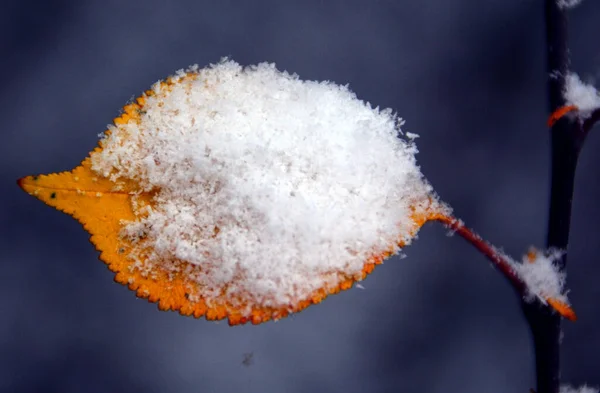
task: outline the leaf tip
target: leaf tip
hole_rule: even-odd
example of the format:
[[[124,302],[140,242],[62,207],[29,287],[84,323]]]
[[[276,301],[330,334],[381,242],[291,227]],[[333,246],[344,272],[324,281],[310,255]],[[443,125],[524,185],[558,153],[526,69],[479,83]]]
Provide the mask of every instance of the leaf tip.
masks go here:
[[[567,319],[574,322],[577,318],[575,311],[567,304],[561,301],[551,298],[547,299],[547,301],[550,306],[562,316]]]
[[[567,113],[579,110],[578,106],[572,105],[567,105],[559,108],[552,113],[548,119],[547,122],[548,127],[553,127],[555,123],[567,114]]]
[[[27,176],[17,179],[16,183],[22,190],[30,194],[34,193],[32,188],[35,184],[36,182],[39,178],[40,177],[36,175],[30,175],[32,176]]]

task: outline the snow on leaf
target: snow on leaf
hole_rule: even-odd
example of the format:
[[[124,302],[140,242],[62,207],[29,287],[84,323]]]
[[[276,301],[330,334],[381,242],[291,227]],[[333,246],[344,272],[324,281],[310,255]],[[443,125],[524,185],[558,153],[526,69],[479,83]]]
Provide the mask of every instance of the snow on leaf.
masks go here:
[[[423,223],[442,212],[449,215],[449,209],[439,201],[416,164],[414,142],[398,138],[401,122],[390,110],[372,109],[346,88],[327,82],[303,81],[266,63],[245,68],[226,60],[206,68],[192,67],[156,84],[124,109],[90,156],[71,172],[22,178],[18,183],[24,190],[81,222],[117,280],[165,310],[177,310],[184,315],[204,316],[211,320],[227,318],[231,324],[258,323],[287,316],[351,286],[369,274],[381,261],[410,243]]]

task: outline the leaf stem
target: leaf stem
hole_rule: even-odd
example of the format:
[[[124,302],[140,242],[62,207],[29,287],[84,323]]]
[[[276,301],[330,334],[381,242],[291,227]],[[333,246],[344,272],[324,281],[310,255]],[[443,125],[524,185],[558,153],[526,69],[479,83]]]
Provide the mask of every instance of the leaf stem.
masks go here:
[[[484,240],[476,233],[471,229],[464,225],[462,221],[456,218],[442,214],[436,214],[431,219],[442,223],[469,242],[479,251],[488,258],[501,273],[509,280],[520,297],[524,297],[527,288],[524,282],[514,269],[513,266],[516,262],[512,261],[509,257],[488,242]],[[570,306],[556,299],[550,298],[545,298],[548,305],[562,316],[570,320],[576,320],[576,315]]]
[[[523,295],[525,290],[525,285],[511,266],[511,263],[506,256],[488,242],[482,239],[479,235],[469,228],[460,220],[451,216],[439,215],[434,218],[440,222],[472,244],[475,248],[488,258],[501,273],[508,279],[519,294]]]

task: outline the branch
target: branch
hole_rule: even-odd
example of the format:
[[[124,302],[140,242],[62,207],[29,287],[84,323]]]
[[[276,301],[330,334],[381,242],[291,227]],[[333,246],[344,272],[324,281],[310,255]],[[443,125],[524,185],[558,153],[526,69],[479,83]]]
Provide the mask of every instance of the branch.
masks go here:
[[[557,121],[552,123],[551,138],[551,189],[548,228],[547,229],[547,247],[560,249],[566,251],[558,262],[560,269],[564,271],[566,264],[566,254],[569,237],[571,209],[575,174],[578,156],[586,136],[582,122],[559,117]],[[560,324],[560,317],[539,305],[522,302],[522,307],[533,337],[536,363],[537,393],[558,393],[560,384],[560,354],[559,350]],[[548,91],[550,114],[565,106],[563,94],[565,87],[565,78],[569,67],[567,40],[567,19],[566,12],[558,6],[556,0],[545,0],[545,11],[547,55]]]
[[[597,109],[593,111],[589,117],[587,117],[583,123],[582,127],[583,131],[587,134],[596,123],[600,121],[600,109]]]

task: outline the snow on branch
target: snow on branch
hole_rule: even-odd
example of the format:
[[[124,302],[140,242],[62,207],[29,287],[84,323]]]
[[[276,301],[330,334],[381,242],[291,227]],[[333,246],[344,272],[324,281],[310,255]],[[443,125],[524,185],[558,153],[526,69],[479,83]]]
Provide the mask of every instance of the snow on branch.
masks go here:
[[[513,261],[513,268],[525,284],[526,288],[525,298],[530,301],[536,298],[546,305],[549,298],[563,303],[568,304],[565,287],[566,274],[560,270],[556,262],[565,252],[558,250],[549,250],[544,253],[532,248],[528,254],[523,257],[522,263],[517,263]]]
[[[582,387],[575,388],[569,385],[561,385],[559,393],[599,393],[599,389],[597,388],[593,388],[586,385],[580,386]]]
[[[565,101],[565,105],[556,109],[550,116],[548,120],[548,126],[551,127],[560,119],[569,113],[576,113],[578,117],[584,121],[583,124],[584,131],[588,131],[600,118],[600,94],[594,86],[588,83],[584,83],[576,73],[569,72],[565,77],[565,86],[563,92],[563,97]],[[559,74],[553,73],[551,77],[559,77]]]
[[[559,8],[564,9],[568,9],[573,8],[578,5],[583,1],[581,0],[557,0],[557,4]]]
[[[574,105],[584,117],[596,109],[600,108],[600,95],[596,88],[593,85],[584,83],[576,73],[570,73],[566,75],[564,97],[567,105]]]

